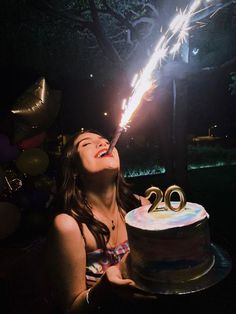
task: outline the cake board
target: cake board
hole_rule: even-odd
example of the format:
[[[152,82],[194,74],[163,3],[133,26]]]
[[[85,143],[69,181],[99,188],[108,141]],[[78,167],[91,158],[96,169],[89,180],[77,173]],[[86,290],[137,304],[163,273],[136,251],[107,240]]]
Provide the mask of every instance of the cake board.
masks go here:
[[[135,273],[131,266],[129,253],[125,262],[122,266],[122,274],[124,278],[129,278],[134,280],[138,288],[143,291],[147,293],[154,294],[185,294],[197,292],[208,288],[216,284],[222,280],[230,273],[232,266],[232,262],[230,257],[228,253],[218,245],[211,243],[211,247],[213,259],[212,267],[210,268],[208,272],[203,275],[188,281],[181,282],[175,283],[167,283],[152,281],[143,277],[140,273]]]

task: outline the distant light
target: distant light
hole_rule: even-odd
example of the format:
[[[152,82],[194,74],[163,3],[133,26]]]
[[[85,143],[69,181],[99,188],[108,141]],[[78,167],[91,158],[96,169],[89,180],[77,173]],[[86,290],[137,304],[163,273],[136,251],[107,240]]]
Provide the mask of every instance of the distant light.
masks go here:
[[[102,113],[105,115],[103,116],[108,116],[108,113],[106,112]]]
[[[83,126],[81,129],[81,132],[85,131],[84,130]]]
[[[94,75],[92,73],[89,75],[91,79],[92,77],[93,79]]]
[[[193,55],[197,55],[199,52],[199,48],[193,48],[192,53]]]

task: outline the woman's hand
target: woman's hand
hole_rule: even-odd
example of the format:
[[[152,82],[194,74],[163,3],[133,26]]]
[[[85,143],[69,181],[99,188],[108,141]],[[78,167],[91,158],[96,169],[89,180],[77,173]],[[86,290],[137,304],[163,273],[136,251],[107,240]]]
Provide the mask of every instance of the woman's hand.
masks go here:
[[[126,269],[127,258],[129,253],[126,253],[119,264],[109,267],[105,274],[106,278],[111,285],[111,287],[114,291],[116,293],[124,298],[146,299],[157,299],[157,296],[141,290],[131,278],[127,278]]]
[[[123,278],[121,270],[121,264],[117,264],[117,265],[112,266],[107,269],[106,273],[107,279],[111,284],[115,286],[115,285],[120,286],[130,286],[128,285],[134,286],[135,284],[133,280],[129,279]]]

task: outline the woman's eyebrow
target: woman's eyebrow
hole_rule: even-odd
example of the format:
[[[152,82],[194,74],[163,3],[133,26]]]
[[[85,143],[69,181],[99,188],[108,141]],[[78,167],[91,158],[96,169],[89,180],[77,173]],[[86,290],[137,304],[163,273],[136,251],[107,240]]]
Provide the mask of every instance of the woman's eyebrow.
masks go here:
[[[87,140],[92,140],[92,138],[91,137],[88,137],[84,138],[79,141],[78,141],[75,145],[77,149],[79,145],[82,141]],[[109,142],[110,141],[102,136],[99,136],[99,139],[103,139]]]
[[[74,145],[77,147],[78,147],[81,142],[85,140],[91,140],[91,138],[89,137],[85,137],[87,138],[84,138],[79,141]]]

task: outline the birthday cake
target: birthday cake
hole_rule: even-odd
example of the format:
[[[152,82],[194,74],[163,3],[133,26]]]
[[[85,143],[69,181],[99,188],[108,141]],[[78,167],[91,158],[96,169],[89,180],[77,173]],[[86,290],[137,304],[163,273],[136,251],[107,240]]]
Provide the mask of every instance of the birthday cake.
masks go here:
[[[193,292],[204,288],[208,285],[202,282],[202,278],[214,268],[215,258],[212,248],[208,223],[209,216],[204,207],[198,204],[187,202],[184,207],[180,211],[167,210],[164,203],[160,203],[160,210],[153,211],[149,212],[150,205],[140,207],[133,210],[128,213],[125,218],[127,228],[130,251],[126,264],[128,276],[132,278],[140,288],[148,292],[166,294],[177,294]],[[171,202],[172,206],[178,205],[178,202]]]

